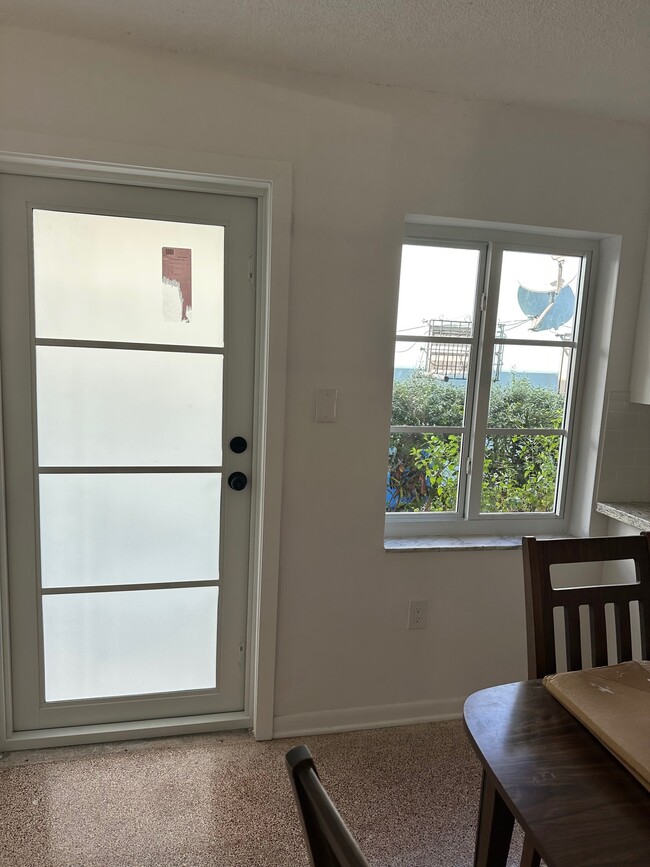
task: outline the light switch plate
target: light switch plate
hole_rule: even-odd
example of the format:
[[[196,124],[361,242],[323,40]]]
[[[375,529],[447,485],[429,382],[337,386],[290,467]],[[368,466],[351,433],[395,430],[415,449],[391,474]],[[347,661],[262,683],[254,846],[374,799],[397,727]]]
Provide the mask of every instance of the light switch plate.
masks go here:
[[[336,420],[338,389],[329,389],[318,389],[316,395],[316,422],[321,423],[334,423]]]

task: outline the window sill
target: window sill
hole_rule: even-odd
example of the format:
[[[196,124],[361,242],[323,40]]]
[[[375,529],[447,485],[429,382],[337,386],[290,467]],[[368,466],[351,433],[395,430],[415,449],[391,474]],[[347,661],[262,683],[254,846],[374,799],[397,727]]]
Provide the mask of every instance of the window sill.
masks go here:
[[[384,550],[388,553],[396,553],[426,551],[434,551],[444,552],[456,550],[467,551],[506,550],[522,550],[522,535],[534,535],[539,539],[573,538],[571,534],[561,532],[553,534],[530,533],[517,536],[507,535],[460,536],[432,536],[393,538],[384,538]]]
[[[384,548],[386,552],[447,551],[456,550],[469,551],[502,550],[521,549],[521,536],[508,536],[486,535],[484,536],[455,536],[391,538],[384,540]]]

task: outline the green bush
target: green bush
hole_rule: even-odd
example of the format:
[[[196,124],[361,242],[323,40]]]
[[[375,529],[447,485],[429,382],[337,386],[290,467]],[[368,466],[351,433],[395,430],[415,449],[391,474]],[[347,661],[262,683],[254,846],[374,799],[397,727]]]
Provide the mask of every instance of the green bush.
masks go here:
[[[487,437],[483,467],[474,468],[483,474],[481,504],[481,512],[520,512],[553,511],[554,503],[560,438],[555,436],[491,435]],[[389,453],[386,502],[388,511],[429,512],[456,511],[461,436],[452,434],[419,434],[401,433],[391,435]],[[465,388],[453,383],[441,381],[423,372],[416,372],[407,378],[394,383],[392,425],[432,425],[461,426],[464,414]],[[487,427],[556,429],[561,428],[565,396],[551,389],[535,386],[526,378],[513,378],[506,384],[493,383]]]

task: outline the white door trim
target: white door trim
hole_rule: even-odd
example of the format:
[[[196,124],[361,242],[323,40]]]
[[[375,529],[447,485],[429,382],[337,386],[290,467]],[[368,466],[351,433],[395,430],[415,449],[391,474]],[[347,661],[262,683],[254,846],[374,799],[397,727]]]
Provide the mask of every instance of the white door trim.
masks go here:
[[[0,464],[0,544],[3,551],[0,566],[0,749],[41,747],[68,741],[86,742],[251,726],[259,741],[273,737],[273,721],[282,477],[284,434],[292,169],[289,163],[76,139],[0,130],[0,172],[162,187],[256,197],[258,201],[258,275],[257,346],[254,425],[256,446],[253,457],[253,503],[249,588],[249,627],[245,711],[243,715],[174,719],[150,725],[122,724],[44,732],[36,737],[12,732],[8,639],[7,582],[4,471]]]

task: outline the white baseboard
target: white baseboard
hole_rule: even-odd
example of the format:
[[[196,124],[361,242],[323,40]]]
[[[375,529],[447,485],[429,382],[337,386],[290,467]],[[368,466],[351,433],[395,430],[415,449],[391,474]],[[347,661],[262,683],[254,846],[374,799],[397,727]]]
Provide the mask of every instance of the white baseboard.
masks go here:
[[[332,733],[337,732],[407,725],[461,718],[465,697],[442,700],[328,710],[274,717],[273,728],[273,738],[280,738]]]

